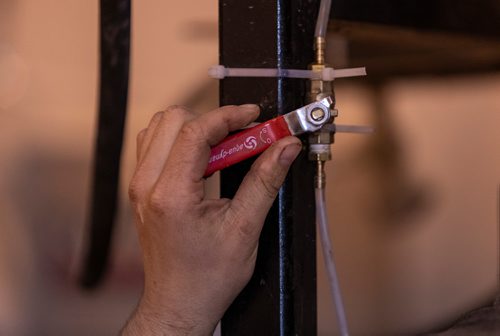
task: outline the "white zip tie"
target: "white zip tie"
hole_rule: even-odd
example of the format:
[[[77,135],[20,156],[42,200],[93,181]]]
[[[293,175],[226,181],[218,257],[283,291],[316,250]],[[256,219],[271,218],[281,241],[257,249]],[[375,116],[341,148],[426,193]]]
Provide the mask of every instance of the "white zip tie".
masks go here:
[[[329,67],[325,68],[321,71],[317,71],[296,69],[257,68],[227,68],[221,65],[211,66],[208,72],[209,76],[216,79],[223,79],[226,77],[271,77],[302,78],[314,80],[332,81],[336,78],[354,77],[367,75],[365,67],[340,69],[336,69]]]

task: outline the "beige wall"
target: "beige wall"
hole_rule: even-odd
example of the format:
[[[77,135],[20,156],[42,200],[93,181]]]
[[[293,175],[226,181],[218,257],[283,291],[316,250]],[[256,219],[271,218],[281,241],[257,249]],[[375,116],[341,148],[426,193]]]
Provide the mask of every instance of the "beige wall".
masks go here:
[[[328,165],[328,197],[333,240],[349,318],[354,334],[398,334],[429,330],[453,320],[467,311],[491,300],[498,286],[498,221],[500,166],[500,136],[497,128],[500,123],[500,75],[441,79],[433,78],[394,82],[386,86],[377,99],[370,88],[340,86],[336,91],[341,115],[338,122],[378,124],[377,136],[338,135],[334,149],[334,161]],[[319,315],[320,327],[326,335],[334,323],[328,318],[332,306],[330,297],[319,295]],[[387,154],[374,159],[374,153],[381,153],[376,143],[382,143],[386,148],[397,147]],[[322,267],[319,276],[324,277]]]
[[[328,195],[332,233],[348,316],[354,335],[416,333],[446,322],[492,297],[497,285],[498,261],[498,188],[500,181],[499,133],[496,128],[500,125],[500,74],[479,77],[435,78],[395,81],[376,91],[366,85],[337,82],[337,97],[341,123],[377,124],[379,130],[376,136],[337,135],[333,161],[328,166]],[[97,1],[19,1],[0,1],[0,158],[0,321],[0,334],[38,334],[107,335],[118,329],[134,306],[141,288],[140,258],[124,191],[111,279],[101,291],[90,295],[79,292],[74,285],[81,235],[86,216],[90,177],[89,172],[95,119],[97,72]],[[122,181],[125,187],[133,169],[135,136],[154,112],[170,104],[187,101],[194,91],[205,86],[207,94],[198,108],[207,109],[217,104],[215,82],[206,78],[206,69],[217,61],[217,1],[178,2],[175,6],[169,1],[135,1],[134,8],[131,95]],[[319,328],[322,335],[332,334],[335,327],[332,308],[322,266],[319,259]]]

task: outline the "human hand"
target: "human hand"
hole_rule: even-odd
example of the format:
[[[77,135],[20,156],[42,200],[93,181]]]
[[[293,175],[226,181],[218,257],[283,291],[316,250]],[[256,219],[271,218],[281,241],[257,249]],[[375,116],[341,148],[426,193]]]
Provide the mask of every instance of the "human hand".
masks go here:
[[[232,131],[238,130],[256,119],[260,109],[255,105],[243,105],[222,107],[202,115],[196,115],[182,107],[174,106],[155,115],[147,128],[139,133],[137,140],[137,166],[129,188],[130,198],[136,214],[136,224],[143,255],[145,277],[144,292],[138,307],[123,331],[123,335],[210,335],[227,308],[249,280],[254,270],[259,238],[264,221],[291,164],[301,150],[300,140],[294,137],[287,137],[276,142],[257,159],[241,184],[233,199],[209,199],[205,198],[203,177],[210,155],[210,147],[219,143]]]

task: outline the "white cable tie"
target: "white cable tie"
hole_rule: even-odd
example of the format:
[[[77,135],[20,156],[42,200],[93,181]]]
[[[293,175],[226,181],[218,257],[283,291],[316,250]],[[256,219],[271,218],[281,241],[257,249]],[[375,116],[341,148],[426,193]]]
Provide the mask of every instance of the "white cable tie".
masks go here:
[[[370,126],[350,125],[335,124],[335,131],[341,133],[349,133],[368,134],[373,133],[375,132],[375,128]]]
[[[208,73],[209,77],[211,77],[217,79],[221,79],[225,78],[226,74],[225,67],[221,65],[216,65],[209,68]]]
[[[322,80],[325,81],[332,81],[337,78],[356,77],[361,76],[365,76],[367,75],[365,67],[350,68],[340,69],[336,69],[329,67],[322,69]]]
[[[297,69],[258,68],[227,68],[221,65],[211,66],[208,72],[209,76],[216,79],[223,79],[226,77],[274,77],[301,78],[315,80],[332,81],[336,78],[344,78],[349,77],[364,76],[366,75],[366,71],[365,67],[340,69],[326,68],[321,71],[317,71]]]

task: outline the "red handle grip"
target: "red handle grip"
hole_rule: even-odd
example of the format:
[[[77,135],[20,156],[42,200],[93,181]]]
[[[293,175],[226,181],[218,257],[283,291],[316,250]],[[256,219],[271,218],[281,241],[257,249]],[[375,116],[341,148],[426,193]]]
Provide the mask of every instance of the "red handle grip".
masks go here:
[[[219,170],[223,169],[260,153],[269,147],[276,141],[287,136],[292,135],[282,115],[261,124],[232,135],[223,140],[222,142],[212,148],[208,166],[205,172],[205,177],[210,175]]]

